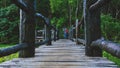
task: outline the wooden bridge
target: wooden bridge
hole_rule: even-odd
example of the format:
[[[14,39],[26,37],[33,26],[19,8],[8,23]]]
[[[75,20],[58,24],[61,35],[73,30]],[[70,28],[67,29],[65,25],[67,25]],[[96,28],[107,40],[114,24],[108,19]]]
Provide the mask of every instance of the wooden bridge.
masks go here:
[[[118,66],[113,63],[105,58],[102,58],[102,50],[104,50],[116,57],[120,58],[120,44],[115,43],[111,41],[105,40],[102,38],[101,37],[100,18],[100,8],[104,5],[110,1],[111,0],[94,0],[96,1],[88,0],[92,2],[87,3],[89,2],[85,0],[84,1],[84,16],[85,38],[84,40],[76,39],[76,42],[79,42],[84,44],[86,46],[80,45],[76,45],[76,43],[66,39],[62,39],[58,40],[59,38],[59,29],[58,29],[50,24],[50,19],[49,21],[51,15],[48,14],[48,17],[46,17],[39,13],[36,13],[35,8],[35,0],[11,0],[13,3],[21,9],[20,12],[20,43],[15,46],[3,49],[0,50],[0,57],[6,56],[17,52],[19,51],[19,58],[4,62],[5,63],[0,64],[0,68],[118,68]],[[45,22],[46,28],[45,33],[46,33],[44,41],[35,42],[35,27],[36,19],[34,18],[42,18]],[[54,31],[54,38],[51,38],[51,29],[55,30]],[[69,39],[73,39],[74,37],[71,36]],[[69,33],[70,35],[74,35],[71,33],[73,32]],[[53,40],[57,42],[55,42],[51,41]],[[37,48],[35,48],[39,46],[41,47]],[[45,44],[47,45],[42,45]]]
[[[118,68],[118,66],[114,63],[110,61],[105,58],[99,57],[89,57],[85,56],[85,46],[81,45],[76,45],[76,43],[71,41],[72,40],[61,39],[59,40],[55,42],[54,41],[52,46],[49,46],[43,45],[36,49],[35,57],[31,58],[18,58],[5,62],[1,64],[0,63],[0,68]]]

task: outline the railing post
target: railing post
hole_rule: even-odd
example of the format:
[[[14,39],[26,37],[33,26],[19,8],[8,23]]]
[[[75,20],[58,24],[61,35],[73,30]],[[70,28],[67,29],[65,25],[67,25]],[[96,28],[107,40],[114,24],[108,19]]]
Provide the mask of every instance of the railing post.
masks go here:
[[[25,58],[26,57],[34,57],[35,49],[34,45],[35,43],[35,16],[34,12],[31,12],[29,15],[28,13],[21,10],[20,11],[20,43],[26,43],[30,46],[29,47],[25,49],[20,51],[19,53],[19,57]],[[32,10],[36,10],[34,8],[34,0],[25,0],[29,5],[30,3],[30,6],[34,9]]]
[[[86,42],[85,46],[86,44],[85,50],[86,48],[85,52],[87,56],[102,56],[102,50],[100,48],[94,47],[91,46],[92,41],[94,41],[100,38],[101,36],[100,20],[100,8],[93,12],[90,12],[89,8],[92,4],[96,2],[98,0],[84,0],[84,15],[85,29],[85,38]]]
[[[73,39],[73,26],[72,24],[70,31],[70,39]]]
[[[46,32],[46,27],[48,26],[44,25],[44,40],[46,40],[47,39],[46,34],[47,30]]]
[[[69,39],[73,38],[71,37],[72,35],[72,31],[71,33],[72,25],[69,30]]]
[[[58,41],[59,39],[59,30],[57,28],[57,37],[56,35]]]
[[[48,26],[46,28],[46,38],[50,41],[45,45],[51,45],[52,44],[51,41],[51,28],[52,27]],[[49,25],[51,25],[49,18],[48,20],[47,18]]]
[[[56,34],[57,36],[57,31],[55,29],[54,31],[54,41],[58,40],[57,39]]]
[[[56,30],[54,28],[54,41],[56,41]]]

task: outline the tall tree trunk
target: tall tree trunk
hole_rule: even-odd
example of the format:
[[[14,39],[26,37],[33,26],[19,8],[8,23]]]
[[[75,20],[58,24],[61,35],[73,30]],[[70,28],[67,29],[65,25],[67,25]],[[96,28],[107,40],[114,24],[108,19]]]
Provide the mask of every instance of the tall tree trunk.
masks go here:
[[[72,9],[70,4],[69,7],[69,20],[70,28],[72,24],[71,23],[72,13]]]
[[[77,0],[76,11],[75,13],[76,17],[76,44],[78,44],[78,30],[79,32],[78,25],[78,7],[79,5],[78,4],[79,0]]]

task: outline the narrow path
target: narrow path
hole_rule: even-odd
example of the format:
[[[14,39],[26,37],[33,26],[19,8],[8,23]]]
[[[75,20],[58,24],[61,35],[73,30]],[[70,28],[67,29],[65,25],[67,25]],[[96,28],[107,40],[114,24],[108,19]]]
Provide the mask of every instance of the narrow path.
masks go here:
[[[61,39],[59,41],[53,42],[53,45],[51,46],[46,46],[44,45],[36,49],[36,53],[34,58],[20,58],[14,59],[10,61],[5,62],[1,64],[0,63],[0,68],[119,68],[114,63],[110,61],[105,58],[97,57],[88,57],[84,55],[85,53],[85,47],[81,45],[75,45],[75,43],[69,40]]]

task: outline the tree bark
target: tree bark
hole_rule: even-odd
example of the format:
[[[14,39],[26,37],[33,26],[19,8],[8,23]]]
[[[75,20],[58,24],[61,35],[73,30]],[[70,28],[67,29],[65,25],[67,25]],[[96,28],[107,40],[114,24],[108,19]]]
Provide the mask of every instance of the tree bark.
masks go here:
[[[30,46],[29,47],[25,49],[20,51],[19,56],[20,57],[24,58],[25,57],[34,57],[35,49],[35,45],[34,47],[35,43],[35,15],[33,11],[31,14],[30,14],[21,10],[20,11],[20,43],[26,43]],[[34,8],[34,0],[24,0],[28,3],[31,4],[31,7]],[[34,10],[35,12],[35,9],[31,9]],[[31,11],[30,9],[29,11]]]

